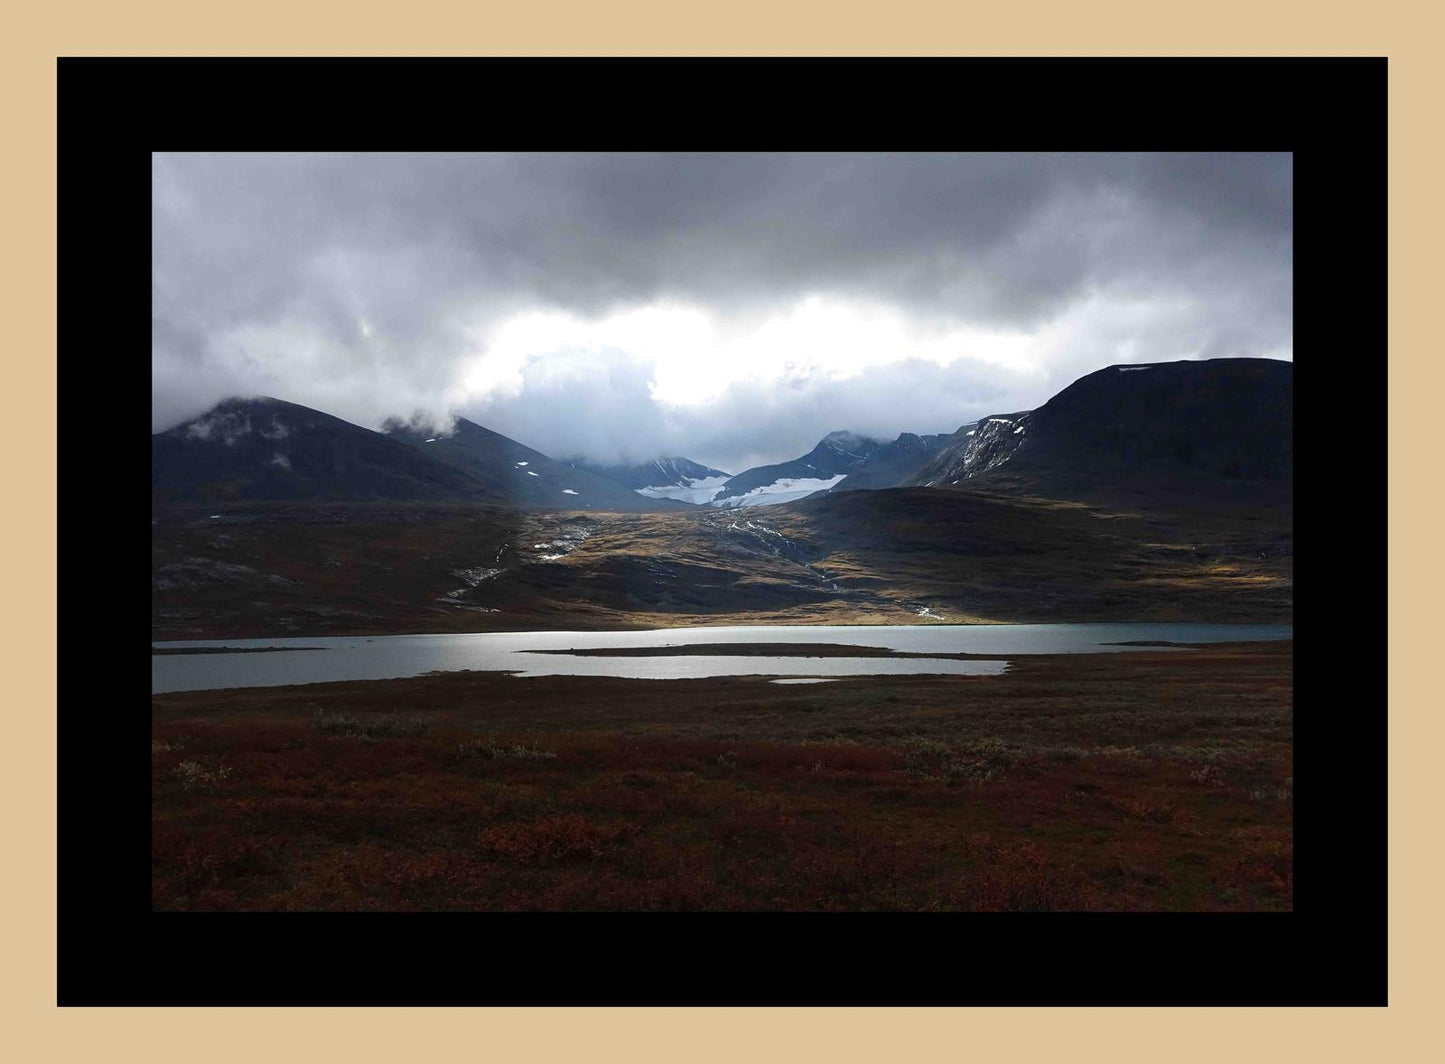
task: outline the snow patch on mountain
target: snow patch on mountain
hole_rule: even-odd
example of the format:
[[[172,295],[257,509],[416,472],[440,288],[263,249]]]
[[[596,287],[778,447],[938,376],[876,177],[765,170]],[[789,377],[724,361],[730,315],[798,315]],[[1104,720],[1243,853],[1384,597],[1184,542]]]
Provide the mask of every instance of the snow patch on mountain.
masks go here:
[[[726,474],[699,478],[684,478],[682,484],[661,484],[635,489],[638,494],[651,498],[676,500],[696,504],[703,504],[709,502],[730,477]]]
[[[782,478],[769,484],[755,488],[741,495],[712,501],[709,505],[720,508],[733,508],[782,504],[804,498],[816,492],[826,490],[843,480],[846,474],[840,474],[830,478]]]
[[[656,457],[639,463],[612,465],[597,464],[580,458],[569,460],[565,464],[606,478],[645,498],[692,504],[704,503],[711,499],[719,487],[728,480],[731,474],[693,461],[683,456]]]

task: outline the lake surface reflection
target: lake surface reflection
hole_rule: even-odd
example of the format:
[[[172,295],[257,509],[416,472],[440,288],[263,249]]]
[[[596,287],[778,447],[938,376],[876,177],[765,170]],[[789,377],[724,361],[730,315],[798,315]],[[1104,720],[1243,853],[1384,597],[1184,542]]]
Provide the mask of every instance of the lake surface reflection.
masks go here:
[[[156,648],[227,647],[251,652],[152,656],[152,693],[411,677],[434,671],[506,671],[523,677],[569,675],[669,679],[748,675],[829,678],[872,675],[935,674],[978,675],[1001,673],[1008,661],[977,661],[925,658],[767,656],[767,643],[798,643],[872,647],[922,654],[965,653],[1009,657],[1036,654],[1113,652],[1172,649],[1107,645],[1125,642],[1154,641],[1197,643],[1292,639],[1292,625],[1105,624],[1035,624],[1031,625],[809,626],[728,626],[625,632],[532,632],[351,637],[308,637],[155,642]],[[582,657],[526,651],[679,646],[718,643],[758,643],[759,656]]]

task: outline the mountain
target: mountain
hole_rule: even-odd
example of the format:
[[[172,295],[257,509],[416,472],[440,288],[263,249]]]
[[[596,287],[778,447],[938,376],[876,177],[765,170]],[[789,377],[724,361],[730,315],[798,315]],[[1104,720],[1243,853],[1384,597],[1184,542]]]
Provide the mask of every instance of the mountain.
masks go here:
[[[962,426],[935,451],[935,455],[901,483],[908,485],[948,486],[971,479],[1001,464],[1012,456],[1022,434],[1015,432],[1021,421],[1030,415],[1031,410],[1007,414],[993,415]]]
[[[567,463],[574,468],[586,470],[621,484],[648,498],[668,499],[695,504],[706,503],[733,474],[701,465],[683,456],[660,458],[639,464],[605,466],[577,460]]]
[[[838,483],[826,491],[839,492],[852,490],[889,488],[900,485],[915,473],[935,454],[953,439],[953,434],[920,435],[912,433],[903,433],[895,440],[880,447],[863,463],[855,467]]]
[[[788,462],[748,469],[724,483],[708,505],[715,507],[771,505],[794,501],[834,486],[852,471],[862,465],[885,445],[880,441],[845,431],[828,433],[808,454]]]
[[[1020,489],[1066,497],[1116,490],[1224,493],[1240,490],[1287,492],[1293,475],[1293,363],[1266,359],[1216,359],[1108,367],[1079,379],[1034,411],[995,415],[963,429],[907,482],[912,485],[947,487],[965,484]]]
[[[322,412],[269,397],[226,399],[205,414],[152,437],[152,502],[210,503],[228,501],[317,499],[326,501],[487,499],[485,490],[467,475],[419,454],[395,440]]]
[[[546,455],[466,419],[458,418],[449,434],[432,436],[393,419],[382,427],[388,437],[472,478],[488,495],[518,506],[557,509],[643,511],[682,508],[685,504],[667,499],[649,499],[619,483],[588,470],[557,462]]]

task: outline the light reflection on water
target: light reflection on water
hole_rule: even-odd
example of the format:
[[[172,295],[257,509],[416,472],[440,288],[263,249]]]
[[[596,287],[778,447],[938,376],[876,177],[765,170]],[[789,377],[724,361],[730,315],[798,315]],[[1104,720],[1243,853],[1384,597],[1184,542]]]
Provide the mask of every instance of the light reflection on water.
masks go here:
[[[585,657],[556,654],[530,654],[525,651],[696,645],[702,643],[760,643],[803,643],[874,647],[921,654],[966,653],[1014,657],[1032,654],[1117,652],[1168,649],[1104,645],[1141,640],[1199,643],[1292,638],[1289,625],[1096,624],[1045,625],[791,626],[730,626],[627,632],[531,632],[351,637],[306,637],[157,642],[155,647],[321,647],[305,651],[152,656],[152,693],[176,691],[410,677],[437,671],[479,670],[513,672],[522,676],[571,675],[664,679],[749,675],[806,678],[917,674],[983,675],[1002,672],[1008,662],[926,658],[813,658],[769,656]]]

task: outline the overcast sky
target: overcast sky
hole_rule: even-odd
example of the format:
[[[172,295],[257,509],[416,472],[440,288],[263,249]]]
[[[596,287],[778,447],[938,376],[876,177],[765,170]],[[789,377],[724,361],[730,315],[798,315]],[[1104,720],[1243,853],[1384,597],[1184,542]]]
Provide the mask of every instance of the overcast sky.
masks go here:
[[[540,155],[154,155],[153,160],[153,432],[167,428],[232,395],[274,395],[375,429],[387,416],[467,417],[554,456],[612,461],[678,453],[729,471],[797,456],[834,428],[891,438],[901,432],[948,432],[980,416],[1035,407],[1079,376],[1110,364],[1198,357],[1292,357],[1292,159],[1285,155],[544,154]]]

